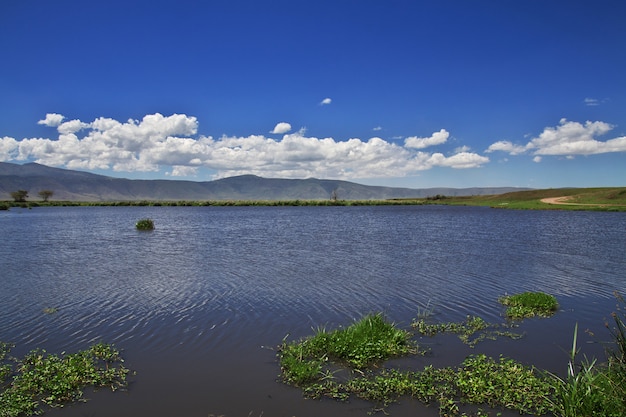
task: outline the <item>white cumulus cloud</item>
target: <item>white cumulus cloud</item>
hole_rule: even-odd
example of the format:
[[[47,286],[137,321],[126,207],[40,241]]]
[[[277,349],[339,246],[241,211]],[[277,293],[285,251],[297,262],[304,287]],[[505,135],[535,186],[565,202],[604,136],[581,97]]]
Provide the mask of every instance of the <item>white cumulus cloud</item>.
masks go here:
[[[275,134],[283,134],[289,132],[292,128],[290,124],[285,122],[279,122],[270,133]]]
[[[506,152],[512,155],[516,155],[521,154],[527,151],[527,146],[516,145],[509,141],[499,141],[490,145],[486,151],[488,153],[498,151]]]
[[[197,135],[198,123],[195,117],[179,114],[165,116],[158,113],[147,115],[140,120],[118,121],[110,118],[100,117],[88,123],[77,120],[62,122],[63,118],[47,117],[51,126],[57,127],[57,138],[26,138],[19,141],[10,137],[0,138],[0,161],[33,161],[47,165],[89,170],[112,170],[120,172],[167,170],[169,176],[195,176],[201,167],[215,171],[215,178],[244,174],[281,178],[305,178],[309,177],[343,179],[402,177],[435,167],[444,167],[461,169],[479,167],[489,162],[488,158],[472,152],[466,147],[461,147],[452,155],[419,151],[413,146],[403,146],[375,137],[365,140],[354,138],[347,140],[337,140],[331,137],[323,138],[308,136],[305,129],[290,134],[291,126],[284,122],[277,124],[272,133],[285,133],[281,139],[275,139],[262,135],[213,137]],[[443,129],[422,141],[430,146],[447,141],[448,133]]]
[[[320,103],[320,105],[328,105],[332,103],[332,99],[330,98],[324,98]]]
[[[457,169],[476,168],[481,166],[489,162],[489,158],[473,153],[465,152],[461,152],[446,158],[442,153],[435,153],[430,156],[428,163],[432,166],[448,167]]]
[[[52,113],[47,113],[45,119],[38,121],[38,124],[44,125],[52,127],[55,127],[60,125],[64,119],[64,116],[60,114]]]
[[[619,137],[603,141],[597,138],[606,134],[614,128],[614,126],[600,121],[580,123],[561,119],[557,127],[546,127],[540,135],[533,138],[524,145],[516,145],[509,141],[499,141],[489,146],[486,152],[500,151],[507,152],[512,155],[527,153],[534,155],[555,155],[571,157],[577,155],[587,155],[618,152],[626,152],[626,136]]]
[[[66,122],[64,122],[58,125],[57,129],[59,133],[64,134],[68,134],[77,132],[83,129],[89,128],[91,126],[87,123],[84,123],[79,120],[73,120]]]
[[[13,138],[7,136],[0,139],[0,161],[7,161],[12,160],[17,158],[19,146],[19,142]]]
[[[445,143],[449,137],[449,133],[445,129],[441,129],[439,132],[435,132],[429,137],[424,138],[418,137],[409,137],[405,139],[405,146],[411,148],[420,149]]]

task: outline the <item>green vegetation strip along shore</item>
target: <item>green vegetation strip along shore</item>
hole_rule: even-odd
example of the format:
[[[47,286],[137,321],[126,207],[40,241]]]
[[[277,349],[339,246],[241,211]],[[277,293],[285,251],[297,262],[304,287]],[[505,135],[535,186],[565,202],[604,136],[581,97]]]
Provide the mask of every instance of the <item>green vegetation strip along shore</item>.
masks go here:
[[[442,417],[477,416],[482,417],[492,415],[483,406],[499,415],[499,410],[508,409],[524,414],[549,415],[560,417],[624,417],[626,408],[626,315],[622,307],[624,300],[617,292],[618,310],[612,314],[615,324],[610,330],[616,344],[609,351],[607,364],[599,365],[596,360],[576,364],[577,325],[575,329],[567,376],[563,378],[502,356],[497,359],[482,354],[471,355],[456,367],[435,368],[427,365],[422,371],[407,371],[384,367],[383,362],[390,358],[425,352],[411,338],[409,333],[386,321],[381,314],[369,315],[348,327],[329,332],[319,328],[314,336],[291,342],[283,341],[278,352],[283,382],[302,388],[305,397],[347,400],[352,396],[373,402],[376,410],[383,410],[403,396],[409,396],[426,404],[436,404]],[[425,316],[413,322],[412,327],[422,334],[431,335],[442,332],[456,332],[464,342],[471,345],[477,341],[471,335],[489,330],[493,327],[477,317],[469,316],[465,322],[427,325]]]
[[[621,211],[626,211],[626,187],[615,187],[611,188],[573,188],[551,189],[521,191],[495,195],[469,196],[450,196],[438,195],[422,198],[375,200],[221,200],[193,201],[106,201],[88,202],[66,201],[34,201],[22,202],[8,201],[0,202],[0,209],[7,209],[11,207],[78,206],[364,206],[387,205],[426,205],[431,204],[446,205],[486,206],[496,208],[553,210]],[[541,201],[550,198],[567,199],[560,202],[565,204],[557,204]]]
[[[13,207],[29,208],[40,207],[67,207],[90,206],[148,206],[157,207],[161,206],[174,207],[178,206],[183,207],[232,207],[253,206],[274,207],[297,206],[357,206],[400,205],[426,205],[431,200],[423,199],[403,199],[399,200],[391,199],[389,200],[338,200],[334,201],[330,200],[218,200],[196,201],[150,201],[146,200],[138,201],[106,201],[88,202],[68,201],[30,202],[18,203],[10,201],[0,202],[0,208],[4,207],[6,209]]]

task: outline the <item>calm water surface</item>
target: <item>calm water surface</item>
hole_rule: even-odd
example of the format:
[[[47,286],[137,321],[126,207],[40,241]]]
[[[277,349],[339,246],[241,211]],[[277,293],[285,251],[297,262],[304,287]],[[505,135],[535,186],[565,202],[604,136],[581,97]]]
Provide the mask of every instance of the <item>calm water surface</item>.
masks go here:
[[[312,334],[312,327],[347,325],[367,313],[382,311],[392,320],[406,328],[421,309],[432,309],[437,320],[462,320],[468,314],[478,315],[489,321],[502,322],[502,309],[496,300],[504,294],[525,291],[544,291],[557,296],[562,309],[553,319],[524,321],[519,330],[527,333],[522,341],[485,342],[472,350],[458,343],[454,337],[422,340],[432,348],[432,355],[403,361],[401,366],[419,369],[428,364],[455,365],[470,353],[502,354],[558,372],[564,369],[575,323],[589,331],[581,337],[584,353],[604,358],[602,342],[610,338],[602,323],[615,307],[614,290],[626,291],[626,213],[493,210],[484,208],[426,206],[382,207],[99,207],[13,209],[0,215],[0,340],[14,342],[16,355],[40,346],[51,352],[75,351],[102,340],[123,349],[128,366],[137,371],[128,393],[87,392],[91,402],[47,413],[53,416],[260,416],[366,416],[372,405],[360,401],[342,402],[303,400],[300,391],[277,382],[278,368],[273,348],[286,337],[293,339]],[[390,409],[394,416],[437,416],[436,409],[405,400]],[[156,231],[136,232],[134,223],[145,216],[155,220]],[[58,307],[58,313],[45,315],[43,308]]]

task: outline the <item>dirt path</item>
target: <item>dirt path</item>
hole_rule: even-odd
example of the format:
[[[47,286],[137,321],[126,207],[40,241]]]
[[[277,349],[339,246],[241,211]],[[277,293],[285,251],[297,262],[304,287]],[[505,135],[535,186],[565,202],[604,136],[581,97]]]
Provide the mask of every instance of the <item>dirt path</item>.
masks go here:
[[[542,203],[553,204],[574,205],[578,205],[575,203],[568,203],[567,200],[572,197],[570,196],[564,196],[560,197],[556,197],[544,198],[540,200]]]
[[[610,207],[622,207],[625,205],[605,204],[599,204],[579,203],[567,202],[573,196],[562,196],[560,197],[554,197],[541,199],[540,201],[544,203],[551,204],[564,205],[587,206]]]

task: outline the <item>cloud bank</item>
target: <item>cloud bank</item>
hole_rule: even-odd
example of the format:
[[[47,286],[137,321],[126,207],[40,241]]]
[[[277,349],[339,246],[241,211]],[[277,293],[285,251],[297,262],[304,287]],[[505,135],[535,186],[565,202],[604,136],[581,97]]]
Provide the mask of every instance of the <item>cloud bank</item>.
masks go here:
[[[557,127],[546,127],[540,135],[532,139],[524,145],[515,144],[509,141],[499,141],[489,146],[486,152],[502,151],[513,155],[528,154],[535,155],[534,162],[542,161],[538,157],[547,155],[572,157],[578,155],[588,155],[618,152],[626,152],[626,136],[619,137],[603,141],[596,139],[612,130],[615,126],[599,121],[592,122],[588,121],[583,124],[562,119]]]
[[[283,135],[279,138],[271,138],[264,135],[211,137],[198,135],[198,122],[195,117],[179,114],[164,116],[158,113],[147,115],[140,120],[118,121],[110,118],[100,117],[90,122],[66,119],[63,115],[51,113],[37,123],[57,129],[56,138],[27,138],[20,140],[7,136],[0,138],[0,161],[34,161],[45,165],[87,170],[111,170],[119,172],[135,172],[164,171],[171,176],[195,176],[200,168],[212,170],[215,178],[246,174],[278,178],[305,178],[309,177],[343,179],[404,177],[437,167],[459,169],[478,168],[490,162],[488,157],[471,151],[468,146],[459,146],[449,153],[425,150],[446,144],[451,135],[444,128],[426,137],[413,136],[405,138],[403,144],[393,143],[374,136],[366,141],[355,137],[345,141],[307,136],[304,129],[291,134],[292,126],[286,122],[277,123],[270,134]],[[548,156],[562,156],[569,157],[626,151],[626,136],[603,140],[597,139],[614,129],[613,125],[600,121],[580,123],[562,119],[556,127],[546,127],[540,134],[524,144],[502,141],[491,144],[485,153],[503,152],[513,155],[531,155],[534,162],[540,162]]]
[[[10,137],[0,138],[0,161],[34,161],[46,165],[88,170],[98,169],[122,172],[167,170],[167,176],[193,176],[200,167],[216,171],[214,178],[245,174],[279,178],[305,178],[309,177],[343,179],[401,177],[436,167],[462,169],[479,167],[489,162],[489,158],[461,148],[450,156],[440,152],[425,152],[420,149],[445,143],[450,133],[442,129],[426,138],[411,137],[406,139],[403,147],[376,137],[365,140],[354,138],[344,141],[306,136],[304,129],[290,135],[291,125],[285,122],[278,123],[271,133],[284,135],[279,140],[261,135],[253,135],[245,137],[223,136],[219,138],[197,135],[198,123],[197,118],[181,114],[166,116],[158,113],[144,116],[142,120],[131,119],[124,122],[102,117],[87,123],[80,120],[67,120],[60,114],[49,114],[37,123],[57,128],[58,138],[26,138],[19,141]]]

